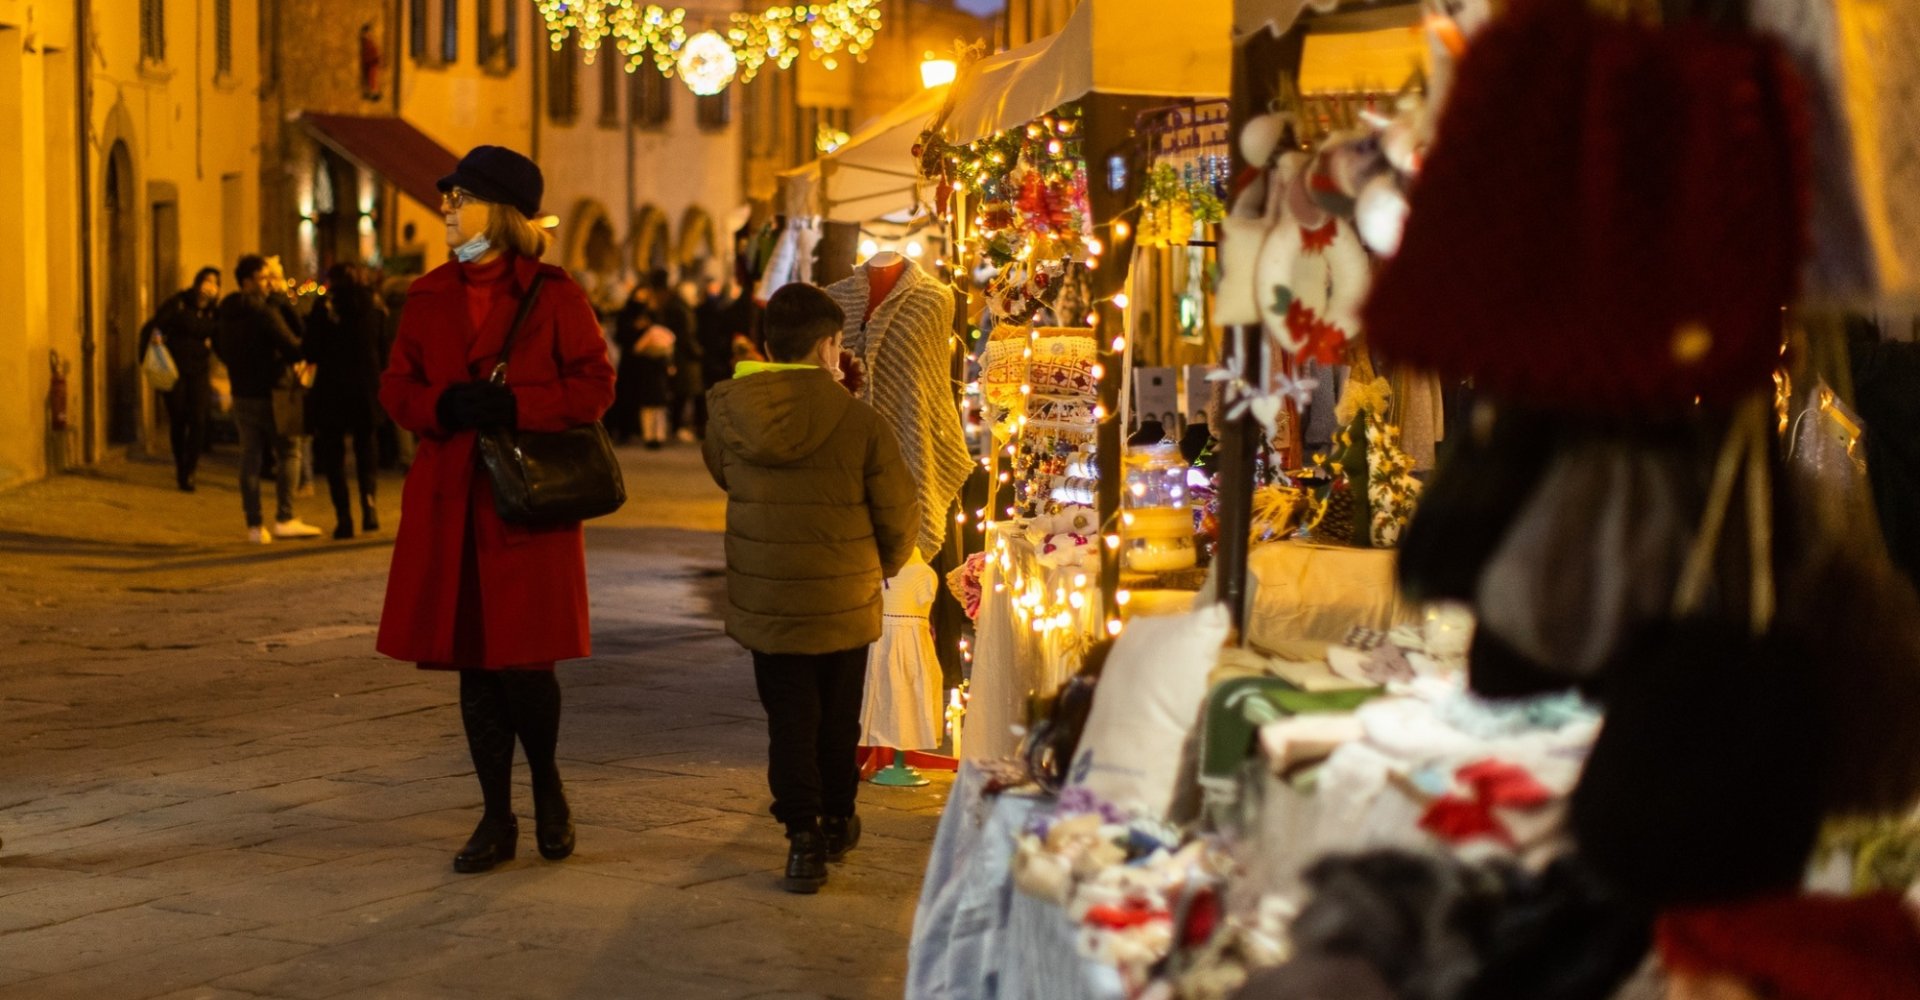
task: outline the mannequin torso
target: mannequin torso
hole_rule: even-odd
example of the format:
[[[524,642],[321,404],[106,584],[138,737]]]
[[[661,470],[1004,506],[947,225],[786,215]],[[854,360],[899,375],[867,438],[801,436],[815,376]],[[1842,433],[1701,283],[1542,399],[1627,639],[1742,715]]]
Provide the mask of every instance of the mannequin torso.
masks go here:
[[[892,292],[905,272],[906,258],[890,251],[883,251],[868,260],[864,266],[869,282],[869,296],[862,323],[869,322],[876,311]]]

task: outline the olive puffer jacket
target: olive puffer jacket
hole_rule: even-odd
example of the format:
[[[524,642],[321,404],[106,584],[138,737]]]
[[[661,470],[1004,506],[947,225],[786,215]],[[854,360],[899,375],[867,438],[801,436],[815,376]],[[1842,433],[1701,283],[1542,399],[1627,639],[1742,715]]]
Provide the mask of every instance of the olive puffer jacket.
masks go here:
[[[822,368],[753,373],[715,386],[708,395],[710,416],[703,454],[714,479],[727,492],[728,634],[748,649],[761,653],[818,654],[854,649],[877,640],[881,631],[881,585],[909,560],[919,526],[916,487],[903,462],[896,435],[870,406],[853,398]]]

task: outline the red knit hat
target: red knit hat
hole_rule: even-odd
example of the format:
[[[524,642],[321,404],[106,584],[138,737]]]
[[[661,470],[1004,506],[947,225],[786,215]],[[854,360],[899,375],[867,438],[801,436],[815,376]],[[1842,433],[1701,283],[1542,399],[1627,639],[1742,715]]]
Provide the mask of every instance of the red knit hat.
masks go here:
[[[1659,917],[1656,941],[1665,964],[1674,971],[1702,974],[1720,973],[1749,981],[1766,997],[1792,1000],[1920,1000],[1920,916],[1907,909],[1896,895],[1883,894],[1854,898],[1812,895],[1763,897],[1739,903],[1671,910]]]

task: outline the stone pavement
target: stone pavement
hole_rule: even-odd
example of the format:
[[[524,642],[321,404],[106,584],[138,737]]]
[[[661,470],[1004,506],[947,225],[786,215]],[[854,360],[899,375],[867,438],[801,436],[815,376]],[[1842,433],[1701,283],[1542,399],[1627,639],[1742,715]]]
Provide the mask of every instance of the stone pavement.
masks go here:
[[[0,999],[333,997],[512,998],[899,998],[917,883],[946,789],[862,789],[866,839],[819,897],[788,896],[775,885],[785,843],[765,810],[763,725],[746,656],[717,631],[722,503],[690,446],[628,458],[629,508],[587,530],[597,657],[560,668],[566,703],[560,750],[579,827],[579,853],[563,864],[540,861],[524,818],[521,860],[487,875],[457,876],[449,866],[479,810],[453,699],[454,678],[379,659],[372,650],[391,536],[245,546],[231,464],[205,468],[197,495],[173,491],[167,466],[133,461],[0,493],[0,984]],[[398,478],[384,482],[383,520],[397,522]],[[299,503],[309,521],[331,528],[323,497]],[[523,767],[515,791],[523,818],[531,813]]]

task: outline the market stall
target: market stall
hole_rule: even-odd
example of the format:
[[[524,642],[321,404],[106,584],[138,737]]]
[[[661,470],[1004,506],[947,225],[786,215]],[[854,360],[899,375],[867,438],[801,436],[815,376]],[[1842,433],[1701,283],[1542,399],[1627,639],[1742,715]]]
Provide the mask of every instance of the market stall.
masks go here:
[[[1920,697],[1920,592],[1891,566],[1869,510],[1860,421],[1844,402],[1826,311],[1861,289],[1832,279],[1904,226],[1845,193],[1881,150],[1816,148],[1812,175],[1792,122],[1809,110],[1769,40],[1740,25],[1686,25],[1688,4],[1519,4],[1489,24],[1487,5],[1356,5],[1322,14],[1294,0],[1246,0],[1234,91],[1233,144],[1247,170],[1226,211],[1212,318],[1232,327],[1215,410],[1222,423],[1211,607],[1129,621],[1047,603],[1043,555],[1076,552],[1043,531],[1003,531],[988,567],[1017,568],[1013,583],[986,576],[981,604],[1024,624],[1118,631],[1032,720],[1018,760],[966,764],[944,823],[916,922],[911,995],[1234,998],[1913,997],[1920,994],[1920,932],[1897,896],[1920,885],[1920,734],[1886,708]],[[1119,604],[1126,494],[1155,484],[1110,457],[1109,434],[1044,449],[1059,465],[1022,459],[1037,386],[1029,377],[1052,328],[1037,323],[1004,339],[1026,366],[1008,402],[1009,520],[1033,519],[1035,487],[1075,489],[1073,468],[1092,468],[1103,604]],[[1884,72],[1859,47],[1860,5],[1842,4],[1824,42],[1788,25],[1789,49],[1813,75],[1853,74],[1850,114]],[[1845,254],[1824,229],[1810,263],[1796,237],[1811,184],[1823,194],[1814,222],[1874,215]],[[994,101],[1052,95],[1003,64]],[[1362,66],[1369,79],[1329,89],[1326,59]],[[1029,153],[1017,140],[969,148],[962,162]],[[1740,233],[1738,261],[1707,252],[1706,233]],[[1032,647],[1055,681],[1074,649]],[[985,165],[957,176],[953,194],[1000,176]],[[1057,107],[1028,138],[1061,143]],[[1116,371],[1127,334],[1093,363]],[[1883,108],[1856,122],[1881,137]],[[1449,406],[1470,381],[1473,405]]]

